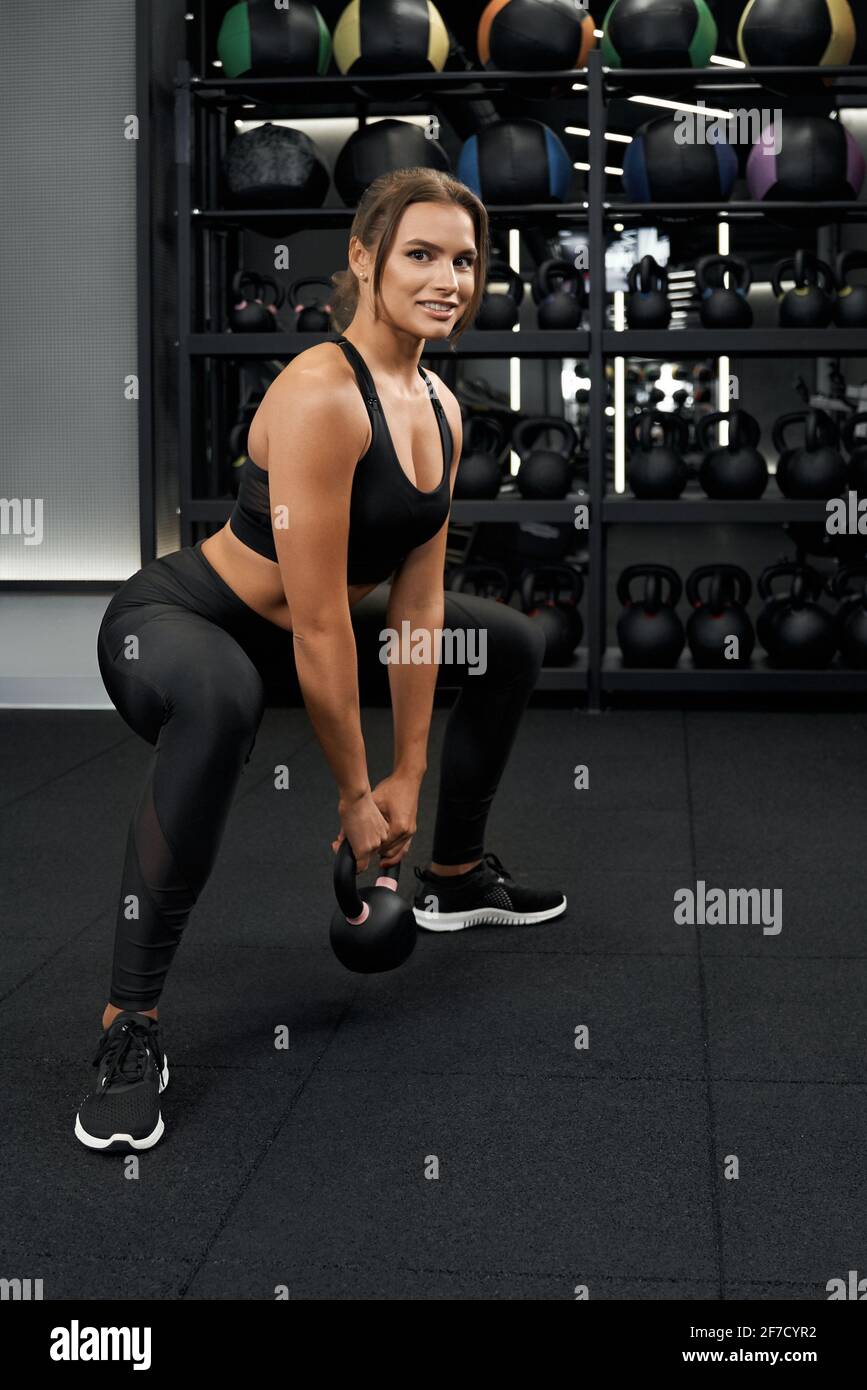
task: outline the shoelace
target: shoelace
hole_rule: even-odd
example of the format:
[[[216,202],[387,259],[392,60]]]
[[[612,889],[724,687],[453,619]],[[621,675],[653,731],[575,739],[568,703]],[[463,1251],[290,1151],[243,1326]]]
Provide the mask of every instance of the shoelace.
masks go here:
[[[106,1090],[116,1076],[127,1082],[139,1081],[144,1077],[146,1068],[154,1055],[151,1042],[152,1032],[144,1025],[128,1022],[113,1036],[107,1034],[102,1038],[93,1061],[93,1066],[98,1066],[104,1057],[108,1061],[101,1089]]]

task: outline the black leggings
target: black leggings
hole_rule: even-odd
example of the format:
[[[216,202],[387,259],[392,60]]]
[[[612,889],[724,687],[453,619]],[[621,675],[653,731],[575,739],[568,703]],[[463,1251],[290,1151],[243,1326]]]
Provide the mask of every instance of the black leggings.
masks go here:
[[[183,929],[213,866],[239,777],[251,754],[266,700],[298,691],[292,634],[260,617],[229,588],[200,552],[201,543],[153,561],[125,582],[109,604],[98,632],[97,653],[102,680],[116,708],[131,728],[155,747],[153,759],[129,828],[117,921],[109,1002],[124,1009],[147,1010],[156,1005]],[[446,593],[444,629],[466,632],[471,662],[486,648],[486,671],[471,675],[471,664],[441,664],[436,685],[461,690],[449,714],[443,748],[432,860],[453,865],[482,857],[486,818],[542,661],[545,643],[537,627],[519,611],[488,599]],[[352,608],[361,694],[388,693],[387,666],[378,660],[388,592],[380,587]]]

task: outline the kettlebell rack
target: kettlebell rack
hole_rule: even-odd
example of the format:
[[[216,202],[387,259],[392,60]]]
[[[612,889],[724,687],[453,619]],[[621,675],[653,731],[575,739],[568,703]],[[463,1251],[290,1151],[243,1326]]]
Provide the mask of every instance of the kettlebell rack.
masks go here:
[[[489,206],[491,224],[510,227],[586,227],[590,262],[589,327],[570,331],[467,331],[454,353],[444,344],[429,345],[423,358],[577,358],[588,361],[591,381],[589,420],[589,567],[584,602],[587,635],[571,666],[542,668],[539,689],[585,692],[589,709],[598,710],[612,692],[861,693],[867,691],[867,674],[836,666],[820,671],[777,670],[756,657],[749,669],[697,670],[686,659],[674,670],[624,669],[618,650],[607,647],[608,529],[623,524],[741,524],[825,521],[824,503],[786,500],[724,501],[688,497],[666,503],[607,494],[606,363],[613,358],[838,358],[867,356],[867,333],[857,329],[786,329],[615,331],[608,326],[606,278],[592,271],[604,265],[610,225],[686,219],[710,226],[790,213],[811,214],[814,225],[867,221],[867,202],[773,203],[736,202],[635,204],[610,200],[606,187],[607,102],[632,90],[664,96],[693,84],[740,90],[765,77],[846,79],[838,94],[845,98],[867,94],[867,67],[633,70],[604,68],[599,51],[591,53],[587,70],[552,73],[454,72],[413,75],[410,97],[406,77],[198,79],[187,62],[179,63],[175,86],[175,155],[178,231],[177,354],[180,544],[192,544],[194,523],[224,523],[233,507],[231,501],[194,495],[194,362],[198,360],[285,360],[316,343],[333,340],[336,334],[194,332],[197,322],[220,323],[230,277],[228,249],[237,250],[238,229],[274,216],[274,210],[218,209],[219,167],[226,144],[226,121],[211,122],[230,107],[254,111],[256,119],[314,116],[327,101],[330,115],[367,115],[372,104],[387,102],[387,112],[427,110],[426,96],[446,94],[472,99],[503,92],[536,94],[541,80],[548,96],[571,97],[578,79],[585,86],[590,134],[587,198],[577,203]],[[502,498],[491,501],[455,500],[450,518],[457,524],[574,521],[576,505],[587,498],[572,493],[560,502]],[[317,228],[350,228],[353,207],[281,209],[287,233]],[[226,436],[225,407],[216,372],[204,373],[214,441]]]

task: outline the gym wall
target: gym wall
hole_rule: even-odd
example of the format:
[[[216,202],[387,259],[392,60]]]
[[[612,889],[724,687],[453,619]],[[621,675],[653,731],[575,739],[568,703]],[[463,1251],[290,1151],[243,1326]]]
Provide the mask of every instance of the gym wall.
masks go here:
[[[0,157],[5,225],[0,254],[4,299],[1,334],[3,363],[0,499],[19,500],[20,509],[3,508],[0,538],[0,580],[100,580],[125,578],[140,566],[138,401],[125,398],[125,376],[138,373],[137,332],[136,141],[124,138],[124,119],[136,110],[135,0],[4,0],[0,68],[4,135]]]

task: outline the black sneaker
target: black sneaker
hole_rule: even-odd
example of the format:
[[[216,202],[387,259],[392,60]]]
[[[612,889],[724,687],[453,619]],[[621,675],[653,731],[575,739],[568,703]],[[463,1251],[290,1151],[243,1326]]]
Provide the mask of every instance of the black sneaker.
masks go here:
[[[567,898],[557,890],[538,891],[516,885],[495,854],[487,853],[474,869],[458,876],[437,876],[416,867],[414,871],[419,882],[414,901],[414,915],[419,926],[430,931],[449,932],[476,925],[530,925],[557,917],[566,910]]]
[[[158,1142],[164,1131],[164,1123],[160,1112],[159,1097],[168,1084],[169,1074],[167,1060],[160,1043],[158,1022],[134,1011],[123,1011],[103,1034],[93,1064],[98,1067],[96,1087],[82,1102],[76,1118],[75,1135],[88,1148],[109,1152],[128,1152],[148,1149]]]

